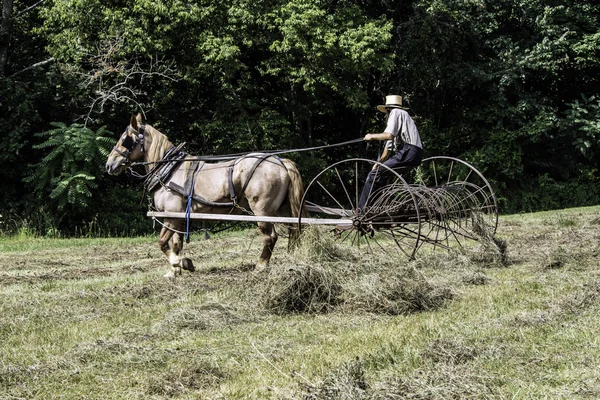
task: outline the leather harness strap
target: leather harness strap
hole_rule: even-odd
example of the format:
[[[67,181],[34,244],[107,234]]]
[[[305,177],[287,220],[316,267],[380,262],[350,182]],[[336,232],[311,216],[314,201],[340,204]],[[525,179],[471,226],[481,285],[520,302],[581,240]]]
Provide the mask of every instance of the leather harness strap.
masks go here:
[[[194,167],[190,167],[190,172],[192,169],[196,172],[190,176],[186,180],[183,187],[169,180],[165,185],[168,188],[186,197],[191,196],[193,200],[205,206],[219,208],[226,208],[235,207],[237,204],[237,199],[243,195],[254,173],[260,164],[271,156],[271,154],[261,154],[255,156],[257,159],[250,172],[250,179],[247,180],[238,194],[236,194],[233,182],[233,172],[236,164],[245,157],[239,158],[232,162],[228,168],[227,174],[228,178],[229,191],[231,202],[214,202],[206,199],[198,194],[194,193],[192,189],[199,171],[205,163],[201,162]],[[279,157],[275,156],[276,158],[287,171],[284,163]],[[196,160],[194,163],[198,163]]]
[[[287,171],[285,165],[278,156],[274,156],[271,154],[263,154],[251,155],[253,154],[236,159],[228,168],[228,177],[230,197],[234,205],[238,204],[237,203],[237,198],[243,196],[244,193],[258,166],[268,158],[272,156],[276,158]],[[258,159],[254,164],[249,174],[250,178],[245,182],[240,192],[236,195],[234,186],[233,181],[233,173],[235,166],[238,161],[242,160],[248,157],[254,157]]]

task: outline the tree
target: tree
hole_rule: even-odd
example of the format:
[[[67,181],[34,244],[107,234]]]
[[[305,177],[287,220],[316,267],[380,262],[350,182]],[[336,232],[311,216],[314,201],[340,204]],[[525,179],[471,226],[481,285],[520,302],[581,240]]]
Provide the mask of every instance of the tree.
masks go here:
[[[103,173],[105,160],[112,147],[114,141],[108,137],[109,133],[103,127],[95,132],[79,124],[67,125],[63,123],[52,123],[54,129],[36,134],[36,136],[46,139],[42,143],[33,147],[45,150],[45,155],[40,162],[30,165],[28,175],[23,179],[32,190],[36,198],[47,199],[47,210],[55,209],[59,212],[55,220],[55,226],[59,226],[66,214],[77,214],[88,209],[93,192],[98,188],[98,181]]]

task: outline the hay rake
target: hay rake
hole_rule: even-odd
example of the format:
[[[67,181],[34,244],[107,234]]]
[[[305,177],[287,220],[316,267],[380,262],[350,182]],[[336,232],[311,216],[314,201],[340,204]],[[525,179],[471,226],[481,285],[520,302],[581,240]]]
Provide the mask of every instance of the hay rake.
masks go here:
[[[311,214],[310,220],[299,217],[300,227],[320,218],[326,218],[332,224],[337,219],[332,230],[339,240],[363,248],[369,252],[393,255],[399,251],[409,258],[413,258],[418,250],[425,244],[438,248],[450,249],[465,248],[469,243],[493,238],[498,224],[498,206],[493,190],[482,174],[471,165],[457,158],[438,156],[425,159],[420,167],[411,172],[411,184],[407,183],[403,176],[372,160],[357,158],[344,160],[331,165],[319,173],[306,188],[302,204]],[[366,175],[373,167],[389,176],[388,184],[377,193],[371,193],[368,207],[358,212],[356,207]]]

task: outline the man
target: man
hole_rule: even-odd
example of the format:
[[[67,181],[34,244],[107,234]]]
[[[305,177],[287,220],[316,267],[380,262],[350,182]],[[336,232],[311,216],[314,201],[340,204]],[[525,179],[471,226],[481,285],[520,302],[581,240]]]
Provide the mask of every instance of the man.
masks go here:
[[[371,133],[364,136],[364,141],[383,140],[387,141],[384,152],[377,161],[401,174],[407,172],[421,164],[423,152],[421,139],[417,128],[413,120],[402,104],[402,97],[397,95],[387,95],[386,104],[377,106],[378,110],[387,114],[387,125],[383,133]],[[375,164],[368,176],[358,204],[358,213],[369,206],[368,202],[378,190],[385,186],[387,178],[391,175],[388,170]]]

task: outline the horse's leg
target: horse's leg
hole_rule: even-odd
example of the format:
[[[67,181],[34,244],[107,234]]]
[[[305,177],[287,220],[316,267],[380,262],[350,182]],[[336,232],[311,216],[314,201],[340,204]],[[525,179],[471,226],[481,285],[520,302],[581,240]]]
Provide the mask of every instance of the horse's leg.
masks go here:
[[[270,260],[273,250],[278,238],[277,234],[272,223],[263,222],[259,222],[258,225],[259,230],[263,236],[263,249],[260,257],[255,269],[255,271],[261,271],[267,269],[269,265]]]
[[[172,278],[182,273],[182,268],[190,271],[194,270],[193,264],[191,260],[187,258],[181,258],[179,255],[183,247],[183,236],[175,231],[181,231],[183,228],[183,223],[177,220],[173,221],[174,220],[169,221],[165,220],[163,228],[161,230],[159,237],[159,246],[161,250],[165,255],[171,265],[171,270],[164,276],[168,278]]]

